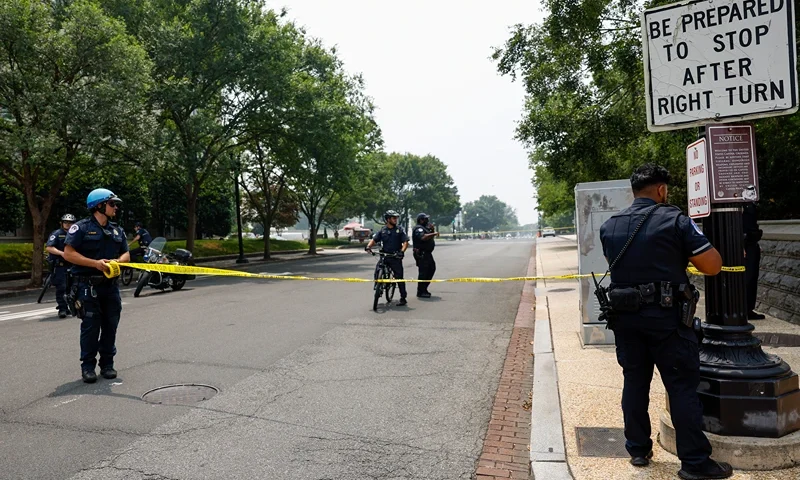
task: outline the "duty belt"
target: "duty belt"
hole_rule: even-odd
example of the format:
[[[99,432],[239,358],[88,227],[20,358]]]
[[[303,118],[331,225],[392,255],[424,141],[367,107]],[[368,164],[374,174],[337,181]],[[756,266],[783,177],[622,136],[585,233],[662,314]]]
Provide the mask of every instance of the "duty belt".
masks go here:
[[[674,300],[682,300],[683,290],[688,284],[677,284],[669,282],[654,282],[645,284],[622,285],[612,284],[610,290],[625,288],[634,288],[638,290],[641,296],[641,305],[658,305],[662,304],[662,297],[666,303],[672,304]]]
[[[85,275],[77,275],[73,277],[77,283],[88,283],[94,286],[103,285],[112,285],[117,284],[118,278],[109,279],[102,275],[93,275],[89,276]]]

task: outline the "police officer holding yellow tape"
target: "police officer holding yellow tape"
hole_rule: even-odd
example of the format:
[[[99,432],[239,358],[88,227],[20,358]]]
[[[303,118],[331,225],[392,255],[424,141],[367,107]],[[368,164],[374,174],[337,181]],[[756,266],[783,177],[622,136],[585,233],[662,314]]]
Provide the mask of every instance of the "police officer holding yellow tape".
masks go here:
[[[125,264],[130,260],[126,236],[123,229],[109,220],[115,217],[122,200],[108,189],[95,189],[87,196],[87,207],[91,213],[89,217],[81,220],[69,229],[63,258],[74,265],[72,271],[77,287],[76,309],[82,321],[80,338],[82,378],[85,383],[93,383],[98,379],[95,370],[98,352],[101,375],[107,379],[116,378],[118,372],[114,368],[114,357],[116,353],[115,338],[122,307],[117,278],[107,278],[104,274],[112,272],[107,263],[114,261]]]

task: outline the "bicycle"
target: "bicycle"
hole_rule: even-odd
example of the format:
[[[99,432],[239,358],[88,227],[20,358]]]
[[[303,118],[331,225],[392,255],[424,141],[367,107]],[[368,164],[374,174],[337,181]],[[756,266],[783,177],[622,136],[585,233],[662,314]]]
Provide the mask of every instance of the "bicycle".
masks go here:
[[[388,253],[380,251],[377,253],[370,251],[373,256],[380,255],[380,258],[376,268],[375,275],[374,292],[373,311],[377,311],[378,303],[381,297],[385,295],[387,305],[391,302],[394,296],[397,286],[397,282],[379,282],[376,280],[394,280],[394,274],[385,261],[386,258],[403,258],[395,253]]]

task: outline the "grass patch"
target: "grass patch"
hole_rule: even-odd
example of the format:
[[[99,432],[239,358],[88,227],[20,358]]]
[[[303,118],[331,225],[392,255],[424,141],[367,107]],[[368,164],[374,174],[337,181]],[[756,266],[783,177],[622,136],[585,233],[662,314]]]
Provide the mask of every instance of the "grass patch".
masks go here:
[[[194,257],[197,258],[233,254],[239,254],[238,239],[234,238],[226,240],[195,240]],[[270,240],[271,251],[292,250],[304,250],[309,247],[305,242],[291,241]],[[264,243],[263,239],[243,239],[243,247],[244,253],[256,253],[263,252],[264,247]],[[166,251],[171,252],[179,248],[186,248],[186,240],[167,241]]]
[[[0,243],[0,273],[24,271],[30,271],[33,247],[33,243]],[[232,254],[239,254],[238,240],[235,238],[227,240],[195,240],[194,258],[199,258]],[[305,250],[309,247],[305,242],[270,240],[272,252],[284,250]],[[243,239],[244,253],[258,253],[263,252],[264,244],[262,239]],[[185,248],[186,244],[185,240],[167,242],[166,252],[171,252],[178,248]]]

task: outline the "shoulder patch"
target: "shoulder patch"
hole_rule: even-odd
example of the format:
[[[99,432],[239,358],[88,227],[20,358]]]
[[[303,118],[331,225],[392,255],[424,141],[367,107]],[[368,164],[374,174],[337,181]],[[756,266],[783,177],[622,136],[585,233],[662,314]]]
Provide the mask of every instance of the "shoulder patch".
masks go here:
[[[692,226],[696,232],[702,235],[704,235],[704,233],[702,231],[694,221],[693,219],[690,219]]]
[[[79,228],[78,224],[75,224],[71,226],[68,232],[68,233],[73,234],[79,230]]]
[[[55,240],[56,236],[57,235],[51,235],[49,238],[50,242],[51,241]]]

